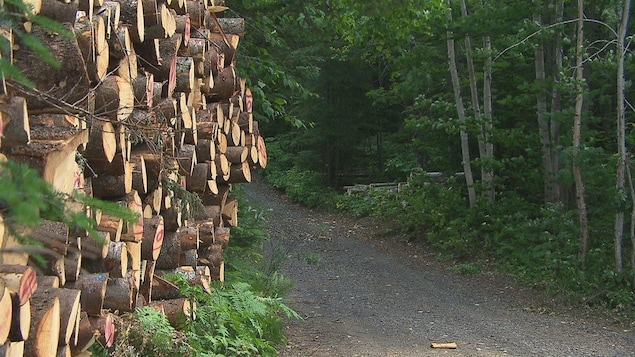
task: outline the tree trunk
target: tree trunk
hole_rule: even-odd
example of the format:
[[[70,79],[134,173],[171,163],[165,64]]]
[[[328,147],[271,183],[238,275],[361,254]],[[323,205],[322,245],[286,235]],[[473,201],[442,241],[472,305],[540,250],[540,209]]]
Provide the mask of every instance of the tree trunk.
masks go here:
[[[625,89],[624,64],[626,51],[625,44],[625,40],[630,13],[630,0],[624,0],[622,6],[621,20],[618,31],[617,46],[617,57],[618,61],[617,76],[617,144],[618,159],[616,185],[616,190],[620,198],[622,193],[625,189],[625,177],[627,162],[626,131],[625,108]],[[622,254],[623,228],[624,222],[624,212],[620,208],[616,216],[615,227],[614,252],[615,252],[615,269],[617,273],[623,271]]]
[[[452,31],[447,31],[447,43],[449,67],[452,79],[452,83],[459,121],[461,126],[460,131],[462,154],[462,162],[468,191],[468,195],[470,207],[474,206],[476,202],[476,196],[472,171],[469,147],[469,139],[467,129],[465,126],[466,120],[465,111],[462,98],[456,62],[455,47]],[[447,18],[450,22],[452,18],[451,9],[448,9]],[[448,0],[448,5],[451,6],[451,0]]]
[[[577,94],[576,99],[573,132],[573,144],[576,157],[581,149],[581,126],[582,108],[584,95],[583,82],[583,57],[584,53],[583,32],[584,15],[583,10],[583,0],[578,0],[578,13],[577,30],[576,53],[576,86]],[[587,210],[585,200],[585,187],[580,168],[574,156],[573,163],[573,172],[576,190],[576,205],[578,210],[580,235],[579,238],[579,249],[578,256],[579,260],[584,260],[587,252],[588,236],[588,225]],[[616,238],[622,236],[623,228],[623,211],[616,216],[615,233]]]

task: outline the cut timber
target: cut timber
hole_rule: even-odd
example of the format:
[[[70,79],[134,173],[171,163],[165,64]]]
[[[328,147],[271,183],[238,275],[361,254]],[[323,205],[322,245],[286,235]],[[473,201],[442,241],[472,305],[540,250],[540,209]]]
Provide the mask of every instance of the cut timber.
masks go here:
[[[231,166],[230,162],[227,159],[224,153],[217,153],[217,154],[214,160],[216,164],[216,168],[219,175],[222,176],[226,176],[230,174],[230,170]]]
[[[233,65],[225,68],[217,74],[214,78],[214,86],[209,94],[207,94],[209,100],[216,100],[229,99],[238,89],[238,83],[236,73]]]
[[[34,296],[36,300],[40,299],[45,301],[58,300],[60,304],[60,312],[61,322],[59,330],[59,343],[65,345],[69,344],[72,335],[75,329],[76,321],[79,315],[80,307],[80,290],[61,288],[46,288],[44,289],[39,289]]]
[[[436,349],[455,349],[457,348],[457,344],[453,342],[449,343],[431,343],[430,347]]]
[[[159,11],[159,5],[157,0],[143,0],[144,23],[144,27],[150,27],[155,25],[160,24]]]
[[[0,283],[0,341],[6,341],[9,336],[10,332],[12,328],[12,321],[15,319],[19,321],[20,317],[19,312],[20,305],[16,303],[17,310],[18,311],[14,310],[14,306],[11,294],[9,290],[3,285],[5,284]],[[14,299],[19,302],[18,298]]]
[[[142,250],[140,258],[153,261],[158,259],[164,239],[164,229],[163,216],[158,215],[144,220],[144,230],[143,239],[141,245]]]
[[[182,251],[179,260],[180,261],[179,265],[182,266],[196,267],[197,265],[198,257],[198,253],[196,249],[182,249]]]
[[[134,98],[134,102],[135,108],[142,108],[146,109],[152,107],[154,84],[154,77],[152,73],[148,72],[142,72],[144,73],[139,73],[132,83],[133,87]]]
[[[89,138],[86,148],[82,154],[86,158],[104,159],[109,162],[112,162],[117,149],[116,134],[115,129],[112,123],[108,121],[98,120],[93,120],[90,127]]]
[[[192,38],[185,46],[185,42],[179,49],[178,56],[188,56],[193,58],[197,62],[203,59],[205,55],[207,47],[207,41],[202,38]]]
[[[128,161],[124,167],[125,171],[124,175],[100,175],[92,179],[94,197],[103,199],[112,198],[116,198],[128,194],[132,189],[132,178],[131,165]]]
[[[51,19],[61,23],[67,22],[68,23],[74,23],[76,18],[76,14],[78,10],[78,2],[72,2],[68,3],[64,1],[50,0],[43,0],[40,15]]]
[[[214,32],[218,33],[222,32],[226,34],[230,34],[242,36],[245,32],[245,22],[244,18],[217,18],[217,22],[212,20],[212,16],[208,16],[206,20],[206,26]],[[220,25],[220,28],[217,26]]]
[[[241,163],[231,165],[230,168],[229,178],[226,180],[219,178],[218,181],[228,183],[246,183],[251,182],[251,172],[250,165],[246,160]]]
[[[94,12],[98,14],[103,18],[107,28],[106,33],[106,38],[112,37],[115,32],[119,30],[120,14],[121,11],[119,2],[113,1],[103,1],[103,5]]]
[[[182,297],[181,291],[178,286],[167,280],[158,274],[154,274],[152,282],[152,300],[162,300],[173,299]]]
[[[19,162],[25,163],[39,172],[42,178],[53,185],[59,192],[70,193],[74,190],[74,186],[79,168],[75,160],[75,156],[77,148],[88,140],[88,130],[82,130],[79,131],[73,128],[58,128],[53,131],[45,131],[39,134],[37,141],[34,135],[36,133],[32,131],[32,141],[27,145],[16,146],[11,149],[10,157]]]
[[[92,173],[99,175],[106,175],[117,176],[125,174],[126,159],[121,152],[116,152],[112,160],[108,162],[107,158],[97,158],[85,157],[87,163],[92,170],[91,174]]]
[[[180,207],[180,200],[176,200],[178,201],[165,208],[161,210],[161,214],[164,219],[164,229],[167,231],[172,231],[172,232],[177,230],[181,227],[183,223],[182,216],[182,207]]]
[[[82,310],[91,316],[100,316],[102,311],[106,288],[106,285],[109,279],[109,275],[105,273],[88,274],[82,273],[77,281],[72,282],[67,285],[68,288],[80,290],[81,292],[80,302]]]
[[[223,204],[221,215],[223,220],[224,226],[235,227],[238,225],[238,202],[235,197],[230,195],[224,205]]]
[[[204,193],[203,195],[199,195],[201,199],[204,206],[223,206],[225,203],[231,189],[231,184],[217,184],[218,192],[214,194]]]
[[[0,346],[0,355],[7,357],[20,357],[24,356],[25,345],[24,341],[15,342],[11,342],[7,341],[4,345]]]
[[[12,308],[12,315],[10,321],[11,326],[9,335],[8,337],[11,342],[17,342],[26,340],[29,338],[29,334],[31,323],[31,309],[30,300],[22,305],[21,306],[18,294],[11,294]]]
[[[152,301],[152,290],[154,274],[156,262],[153,260],[148,260],[144,272],[144,278],[139,292],[143,297],[146,304]]]
[[[267,153],[264,139],[262,136],[258,135],[256,140],[256,147],[258,151],[258,167],[262,169],[266,168],[267,164]]]
[[[79,317],[79,323],[78,332],[75,344],[71,345],[71,354],[74,356],[80,356],[90,348],[94,343],[99,332],[94,328],[92,326],[88,315],[85,311],[81,311]]]
[[[108,252],[108,245],[110,241],[110,233],[101,231],[103,232],[97,232],[98,236],[90,235],[82,238],[82,252],[83,256],[89,259],[95,260],[102,259],[106,257]]]
[[[183,44],[188,45],[191,38],[191,23],[189,14],[182,15],[176,15],[175,17],[176,27],[175,32],[182,35],[183,39]]]
[[[154,25],[148,26],[144,29],[144,33],[145,39],[159,39],[166,38],[170,37],[174,35],[176,31],[176,20],[175,16],[165,4],[160,4],[158,7],[158,12],[156,17],[158,20]]]
[[[135,310],[137,290],[135,287],[134,279],[130,277],[121,278],[109,279],[106,290],[106,295],[104,301],[104,308],[106,309],[117,310],[121,312],[131,312]]]
[[[238,124],[242,131],[247,132],[245,133],[251,134],[253,131],[253,113],[246,112],[242,112],[239,116]]]
[[[178,235],[181,242],[181,246],[183,250],[198,249],[199,247],[199,225],[189,225],[184,227],[179,230]]]
[[[128,258],[126,242],[109,242],[109,249],[107,257],[103,259],[93,260],[89,260],[85,259],[83,266],[87,271],[94,273],[108,273],[110,277],[119,278],[126,276],[128,268]],[[80,277],[84,275],[81,273]]]
[[[230,232],[231,228],[229,227],[215,227],[214,232],[214,238],[213,242],[221,245],[223,249],[227,247],[229,242],[230,236]]]
[[[64,261],[64,257],[60,255],[56,254],[46,254],[44,257],[46,261],[46,266],[43,272],[48,275],[52,275],[57,276],[63,286],[66,282],[66,275]]]
[[[200,246],[205,247],[210,245],[214,243],[215,239],[215,226],[213,221],[206,221],[199,224],[199,234],[198,238],[200,242]],[[218,220],[216,221],[220,221],[220,214]]]
[[[22,305],[26,303],[37,289],[37,280],[36,271],[31,267],[24,265],[0,265],[0,278],[4,281],[5,285],[10,291],[18,294],[20,305]]]
[[[29,115],[29,125],[39,125],[49,127],[61,126],[62,127],[70,127],[78,129],[86,129],[86,120],[82,117],[81,119],[79,116],[68,114],[42,114],[38,115]]]
[[[121,240],[132,242],[139,242],[142,240],[144,227],[143,212],[142,201],[137,191],[133,190],[121,199],[119,203],[134,213],[138,215],[136,220],[126,222],[122,230]]]
[[[152,191],[146,196],[145,201],[146,204],[151,207],[151,211],[156,214],[160,212],[163,199],[163,191],[162,186],[158,186],[157,188]]]
[[[173,274],[178,274],[183,276],[187,280],[190,285],[195,286],[197,285],[202,287],[204,291],[211,294],[209,269],[204,269],[208,267],[202,267],[202,269],[194,268],[190,266],[181,266],[171,270],[167,270],[157,271],[156,274],[161,276]]]
[[[197,163],[194,167],[191,175],[186,177],[187,183],[186,187],[188,191],[203,192],[207,187],[207,182],[208,178],[211,174],[209,163],[206,162],[202,163]]]
[[[106,25],[102,17],[95,16],[91,18],[84,16],[75,21],[74,28],[74,33],[85,63],[89,79],[94,82],[98,82],[104,79],[108,70],[109,60],[109,48],[106,39]]]
[[[41,109],[49,110],[55,105],[53,112],[63,113],[68,110],[72,112],[77,112],[77,108],[86,109],[88,104],[87,95],[90,89],[90,85],[87,70],[80,50],[75,39],[59,34],[55,34],[36,24],[30,34],[44,45],[54,59],[62,65],[58,68],[54,68],[42,60],[40,56],[23,46],[20,50],[14,50],[14,64],[24,76],[35,84],[35,89],[44,94],[40,95],[28,89],[21,89],[17,91],[27,94],[28,110]],[[61,24],[72,32],[71,24]]]
[[[243,146],[229,146],[226,151],[225,155],[228,161],[233,164],[241,163],[246,161],[248,156],[248,148]]]
[[[100,221],[96,229],[101,232],[104,232],[108,234],[108,238],[114,242],[120,241],[123,228],[123,219],[109,214],[102,213]]]
[[[236,53],[236,49],[240,39],[239,35],[233,35],[231,34],[223,36],[222,34],[216,33],[210,33],[206,36],[210,41],[210,47],[214,47],[222,58],[224,65],[229,66],[234,62]],[[221,68],[226,68],[225,66]]]
[[[161,309],[166,316],[171,326],[175,328],[183,328],[192,315],[193,309],[192,304],[189,299],[185,298],[177,298],[179,299],[174,299],[158,301],[152,303],[151,306],[156,309],[157,308]]]
[[[134,42],[143,42],[145,36],[144,14],[142,1],[132,0],[115,0],[120,3],[120,20],[125,24],[129,24],[130,36]]]
[[[176,34],[173,36],[159,40],[159,67],[150,66],[146,69],[155,75],[155,81],[168,81],[169,90],[167,92],[169,95],[174,89],[177,52],[182,40],[181,34]]]
[[[137,77],[138,71],[138,56],[134,53],[130,53],[123,58],[119,60],[115,61],[111,61],[108,68],[110,72],[114,74],[123,80],[128,82],[132,82]]]
[[[104,115],[113,120],[118,121],[122,121],[128,118],[132,112],[134,105],[134,95],[132,86],[129,80],[125,80],[118,76],[111,75],[103,79],[95,89],[95,114]]]
[[[99,316],[89,317],[92,328],[97,331],[97,339],[102,346],[109,348],[113,346],[115,341],[116,330],[114,320],[114,315],[108,312],[102,312]]]
[[[109,47],[109,51],[111,58],[118,60],[122,59],[129,54],[133,53],[133,46],[130,37],[129,30],[129,26],[119,26],[116,32],[110,34],[110,35],[107,39]]]
[[[135,53],[144,60],[141,62],[149,66],[156,67],[161,66],[162,60],[159,48],[160,44],[158,39],[150,39],[140,43],[134,43],[133,45]]]
[[[191,175],[197,162],[196,153],[196,149],[194,145],[187,144],[182,146],[179,150],[177,159],[179,164],[179,170],[180,174],[185,175]]]
[[[208,139],[199,139],[196,147],[197,161],[202,162],[212,161],[216,155],[216,147],[213,141]],[[198,126],[198,119],[197,124]]]
[[[179,237],[178,232],[170,231],[165,231],[161,252],[158,257],[156,261],[156,269],[176,269],[179,265],[179,259],[181,252],[181,242]]]
[[[147,176],[145,162],[143,155],[137,154],[131,154],[132,175],[132,184],[133,189],[143,195],[147,193]]]
[[[250,88],[246,88],[244,98],[244,108],[245,112],[252,114],[253,106],[253,96]]]
[[[25,351],[24,356],[31,357],[49,357],[56,356],[59,339],[61,318],[60,303],[59,298],[56,297],[50,298],[46,295],[34,294],[31,299],[32,318],[33,320],[29,334],[29,343],[25,344]]]
[[[82,255],[81,251],[77,250],[74,250],[63,257],[64,270],[65,274],[65,279],[64,283],[77,280],[80,274],[81,269]]]
[[[1,119],[3,129],[2,136],[3,134],[2,147],[5,148],[20,145],[25,145],[29,143],[31,139],[29,118],[27,108],[27,102],[25,98],[21,97],[8,97],[4,96],[0,98],[0,110],[2,121]]]
[[[191,0],[186,0],[186,6],[187,12],[189,15],[191,26],[195,28],[203,28],[204,22],[206,11],[205,1]]]
[[[102,5],[104,1],[100,0],[78,0],[77,3],[78,10],[84,12],[79,14],[83,16],[86,14],[91,18],[94,14],[94,8]],[[67,2],[69,1],[65,1],[63,2]]]
[[[194,71],[194,62],[192,57],[177,57],[176,64],[176,82],[175,91],[179,92],[190,93],[194,85],[194,78],[195,80]]]
[[[201,250],[200,255],[203,262],[211,268],[216,267],[220,267],[221,263],[223,262],[223,258],[222,254],[223,252],[223,248],[221,244],[212,244]]]

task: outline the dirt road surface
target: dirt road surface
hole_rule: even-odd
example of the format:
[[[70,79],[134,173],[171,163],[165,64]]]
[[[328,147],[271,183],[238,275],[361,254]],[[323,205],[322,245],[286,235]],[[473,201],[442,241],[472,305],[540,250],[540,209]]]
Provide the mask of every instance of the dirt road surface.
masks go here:
[[[434,259],[433,255],[408,246],[396,237],[386,234],[384,222],[361,220],[310,210],[290,202],[281,194],[256,177],[246,188],[248,200],[269,209],[266,218],[271,237],[266,247],[274,260],[282,261],[282,273],[294,281],[294,286],[288,297],[289,303],[304,319],[289,322],[287,328],[289,343],[278,352],[281,357],[400,356],[635,356],[635,330],[599,317],[594,318],[550,305],[543,295],[499,276],[456,275],[445,264]],[[457,349],[432,349],[431,343],[456,342]]]

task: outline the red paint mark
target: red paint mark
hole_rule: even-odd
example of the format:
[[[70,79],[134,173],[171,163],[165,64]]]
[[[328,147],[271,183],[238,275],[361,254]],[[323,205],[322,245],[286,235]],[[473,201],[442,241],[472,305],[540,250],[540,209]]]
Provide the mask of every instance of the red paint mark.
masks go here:
[[[252,111],[253,101],[253,97],[250,89],[248,88],[247,87],[245,94],[245,108],[247,113],[251,113]]]
[[[112,321],[108,318],[105,324],[104,332],[104,336],[106,341],[106,347],[110,347],[114,344],[115,328],[115,327]]]
[[[22,305],[28,301],[31,297],[37,288],[37,280],[35,271],[29,268],[25,272],[21,278],[19,295],[20,305]]]
[[[183,38],[184,36],[184,43],[186,46],[189,42],[191,34],[191,22],[190,17],[186,17],[186,20],[184,32],[185,32]]]

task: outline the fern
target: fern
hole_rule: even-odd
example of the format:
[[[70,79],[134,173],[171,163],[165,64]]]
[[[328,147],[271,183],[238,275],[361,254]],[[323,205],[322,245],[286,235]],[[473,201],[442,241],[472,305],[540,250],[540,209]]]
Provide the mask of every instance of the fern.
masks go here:
[[[199,351],[205,351],[211,356],[220,355],[243,356],[276,356],[276,347],[283,345],[286,341],[282,332],[283,320],[279,313],[283,314],[288,318],[299,318],[298,314],[283,303],[282,299],[262,296],[254,292],[250,284],[242,282],[226,285],[218,285],[211,295],[204,293],[199,286],[189,286],[187,282],[182,276],[175,274],[167,277],[176,283],[184,294],[198,303],[197,314],[198,318],[187,325],[186,333],[192,346]]]

